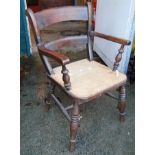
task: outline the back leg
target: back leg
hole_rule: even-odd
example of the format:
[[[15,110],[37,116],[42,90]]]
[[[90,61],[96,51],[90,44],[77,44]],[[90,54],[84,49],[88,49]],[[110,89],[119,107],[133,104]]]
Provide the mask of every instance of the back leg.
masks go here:
[[[46,97],[44,99],[45,104],[44,111],[47,112],[50,110],[51,106],[51,105],[53,102],[51,95],[52,94],[54,94],[55,88],[57,86],[53,85],[52,88],[50,84],[50,87]]]
[[[124,122],[125,120],[125,116],[126,112],[125,114],[126,102],[126,90],[124,85],[122,86],[120,86],[119,89],[119,96],[118,107],[120,114],[119,113],[119,118],[120,122]]]

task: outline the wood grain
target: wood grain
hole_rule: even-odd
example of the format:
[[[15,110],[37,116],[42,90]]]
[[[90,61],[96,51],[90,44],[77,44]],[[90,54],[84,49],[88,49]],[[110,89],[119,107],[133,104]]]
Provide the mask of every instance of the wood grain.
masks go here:
[[[45,47],[44,45],[40,45],[39,47],[38,45],[39,52],[42,54],[54,59],[55,60],[62,65],[64,65],[70,62],[70,59],[66,56],[60,53],[50,50],[46,48]]]
[[[44,29],[43,28],[56,23],[66,21],[86,21],[88,20],[88,16],[87,7],[83,6],[79,7],[81,6],[74,7],[76,6],[66,6],[68,7],[64,7],[52,8],[48,9],[35,13],[35,17],[37,21],[37,23],[40,29]]]
[[[124,45],[130,45],[131,43],[131,41],[124,39],[112,36],[101,33],[96,32],[92,31],[91,30],[90,34],[92,37],[96,36],[97,37],[105,39],[110,41]]]

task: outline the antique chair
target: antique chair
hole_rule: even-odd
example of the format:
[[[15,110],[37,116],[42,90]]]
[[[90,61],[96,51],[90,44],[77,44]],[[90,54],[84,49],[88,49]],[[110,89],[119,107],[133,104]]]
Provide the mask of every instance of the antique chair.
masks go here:
[[[87,6],[70,6],[54,8],[47,9],[36,13],[33,13],[31,9],[26,9],[26,14],[28,17],[34,34],[40,57],[47,71],[47,75],[51,82],[51,90],[50,94],[53,99],[59,107],[70,123],[70,141],[69,150],[74,152],[75,148],[77,131],[80,124],[80,117],[79,106],[104,94],[112,95],[107,93],[112,90],[118,90],[119,92],[118,106],[119,112],[119,117],[120,121],[124,121],[125,113],[125,106],[126,108],[125,99],[126,96],[125,91],[125,84],[127,79],[126,75],[121,73],[117,71],[119,64],[121,60],[125,45],[130,45],[130,41],[99,33],[92,30],[92,6],[90,1],[88,1]],[[40,30],[48,26],[63,21],[84,21],[88,22],[88,30],[87,35],[70,36],[50,42],[46,43],[41,39]],[[113,70],[106,66],[98,62],[93,59],[93,40],[94,36],[98,37],[120,44],[120,48],[114,62]],[[70,62],[69,58],[61,53],[57,52],[64,46],[71,46],[76,44],[80,44],[81,42],[87,44],[88,56],[89,58],[73,62]],[[54,91],[56,86],[61,88],[73,101],[73,105],[66,107],[64,107],[61,101],[56,96]],[[49,57],[55,60],[61,65],[53,69],[49,61]],[[72,113],[71,117],[68,112],[68,110],[72,109]]]

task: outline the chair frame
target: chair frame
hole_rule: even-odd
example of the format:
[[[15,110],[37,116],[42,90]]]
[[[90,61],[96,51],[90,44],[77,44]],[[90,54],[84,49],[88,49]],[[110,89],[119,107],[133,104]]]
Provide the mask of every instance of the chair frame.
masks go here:
[[[50,97],[54,99],[55,102],[63,113],[70,123],[70,141],[69,150],[74,151],[75,149],[77,132],[80,125],[80,113],[79,106],[82,104],[90,101],[105,94],[110,96],[118,100],[119,118],[122,123],[125,119],[125,112],[126,104],[125,100],[126,96],[125,87],[125,82],[118,85],[116,85],[112,88],[106,91],[101,92],[97,94],[86,99],[77,98],[77,97],[70,93],[71,85],[70,79],[66,65],[70,63],[70,59],[66,56],[53,50],[49,50],[47,45],[41,40],[40,30],[45,27],[52,24],[59,22],[70,20],[79,20],[88,21],[88,32],[86,37],[87,41],[88,57],[89,61],[93,61],[93,41],[94,37],[98,37],[104,39],[117,43],[121,45],[115,58],[114,66],[113,67],[113,71],[116,71],[122,58],[122,55],[124,51],[124,47],[131,44],[131,42],[127,40],[99,33],[93,31],[92,21],[93,17],[92,12],[92,5],[90,0],[87,1],[87,6],[79,6],[81,7],[70,6],[58,8],[54,8],[45,10],[35,13],[33,13],[31,9],[26,9],[26,15],[27,15],[34,34],[35,39],[38,49],[40,57],[46,69],[48,74],[47,76],[51,82],[51,88],[49,92]],[[53,74],[53,70],[47,58],[51,58],[57,61],[62,67],[62,76],[64,83],[64,88],[51,78],[51,74]],[[62,101],[55,95],[55,90],[56,86],[61,88],[73,101],[73,105],[64,108]],[[119,98],[116,97],[109,93],[112,90],[116,90],[117,88],[119,91]],[[65,10],[69,10],[69,13],[67,17],[63,17],[62,14]],[[71,44],[75,37],[70,37],[69,41]],[[72,109],[72,113],[71,117],[68,112],[68,111]],[[68,42],[63,39],[60,39],[59,42]],[[55,15],[51,16],[52,12]],[[48,17],[45,21],[45,17]]]

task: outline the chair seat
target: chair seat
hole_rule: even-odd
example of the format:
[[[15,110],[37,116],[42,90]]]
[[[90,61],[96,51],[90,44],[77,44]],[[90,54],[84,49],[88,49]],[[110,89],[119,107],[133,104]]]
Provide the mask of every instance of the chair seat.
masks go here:
[[[109,68],[104,65],[99,63],[95,61],[89,61],[88,59],[85,59],[71,63],[67,65],[66,66],[69,71],[70,78],[71,84],[71,90],[68,92],[71,94],[75,97],[81,99],[87,99],[96,95],[104,92],[111,89],[116,86],[116,87],[121,85],[126,82],[127,78],[126,75],[119,72],[115,72],[113,71]],[[61,72],[62,68],[61,66],[59,67],[54,68],[54,74],[51,75],[51,78],[64,88],[64,83],[62,79],[62,74]]]

